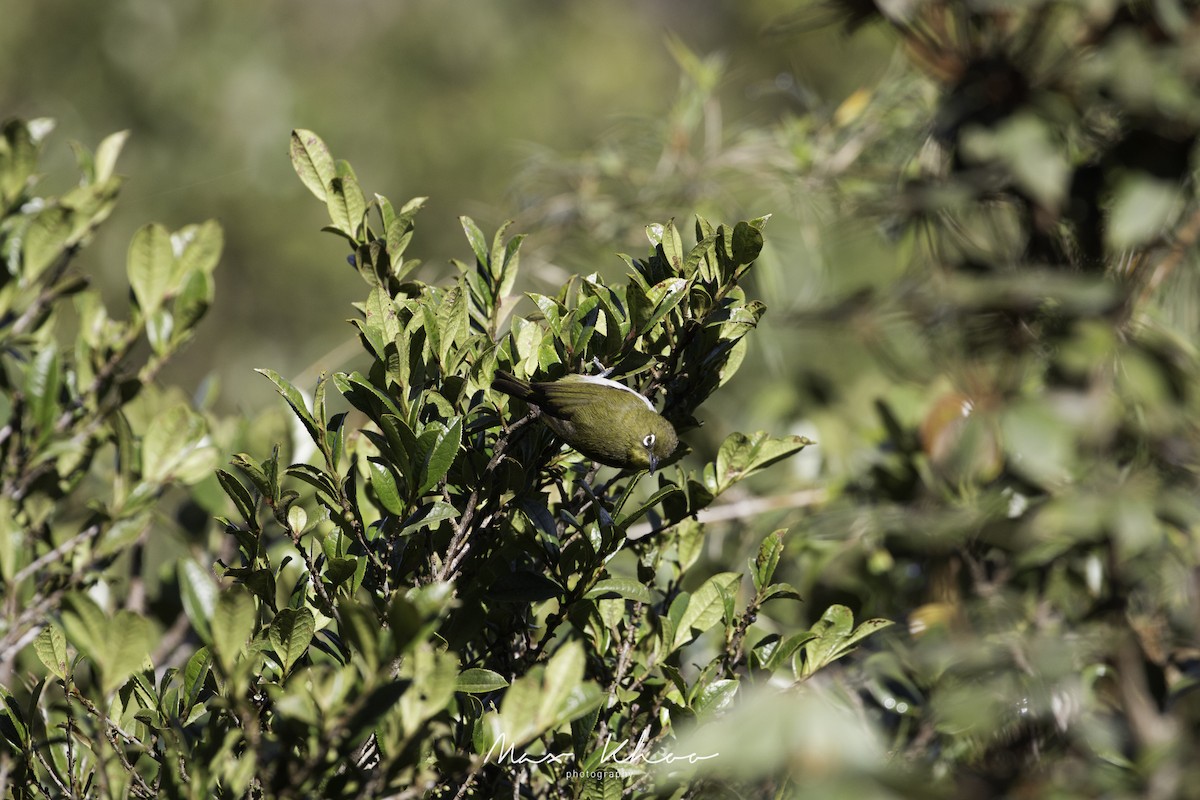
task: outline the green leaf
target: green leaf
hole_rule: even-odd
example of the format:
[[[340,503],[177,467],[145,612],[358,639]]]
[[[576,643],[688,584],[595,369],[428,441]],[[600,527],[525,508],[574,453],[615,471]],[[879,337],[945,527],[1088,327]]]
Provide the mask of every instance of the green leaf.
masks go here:
[[[292,384],[273,370],[260,368],[255,370],[269,379],[276,387],[279,393],[285,399],[318,447],[322,445],[322,433],[308,409],[303,396]]]
[[[535,717],[542,731],[557,721],[566,722],[560,716],[567,706],[570,695],[583,679],[585,662],[585,654],[579,641],[571,641],[559,648],[546,664],[537,711]]]
[[[781,529],[774,532],[765,538],[760,547],[757,556],[751,563],[751,573],[756,591],[761,595],[765,586],[769,584],[773,576],[783,550],[783,537],[786,531]]]
[[[402,515],[405,510],[405,505],[399,491],[396,480],[387,464],[382,463],[376,459],[371,459],[369,463],[370,475],[370,483],[381,505],[391,514]]]
[[[177,572],[183,609],[193,627],[205,643],[213,642],[211,623],[217,602],[218,588],[211,574],[194,559],[188,558],[179,562]]]
[[[232,674],[237,660],[245,651],[249,640],[254,631],[257,614],[254,601],[244,589],[234,588],[220,593],[213,615],[211,628],[213,637],[213,648],[219,664],[224,675],[228,676]]]
[[[652,287],[647,295],[647,299],[653,309],[645,323],[638,328],[643,331],[649,331],[660,322],[687,296],[691,284],[687,279],[675,277],[663,280]]]
[[[9,119],[4,122],[0,144],[0,208],[6,209],[16,201],[28,188],[37,167],[39,148],[31,127],[40,121],[34,120],[29,123],[16,119]],[[48,127],[53,128],[52,122]]]
[[[9,742],[12,752],[19,753],[30,752],[29,730],[18,702],[4,686],[0,684],[0,738]]]
[[[646,332],[646,324],[654,310],[654,303],[649,297],[649,288],[642,277],[636,273],[629,273],[629,281],[626,286],[625,298],[629,311],[629,318],[632,329],[640,333]]]
[[[579,788],[578,800],[620,800],[624,796],[625,786],[625,781],[616,770],[605,770],[597,771],[590,768],[583,771],[588,777]],[[589,777],[593,771],[597,777]]]
[[[519,249],[525,238],[525,234],[520,234],[509,240],[505,246],[500,266],[498,267],[493,258],[492,268],[494,276],[499,269],[497,289],[495,293],[495,299],[497,303],[510,295],[519,271]]]
[[[204,683],[211,671],[212,653],[208,646],[201,646],[188,660],[183,671],[184,683],[185,702],[183,710],[185,716],[190,709],[199,699]]]
[[[40,632],[34,642],[34,649],[41,662],[57,677],[61,680],[66,678],[68,665],[65,634],[55,623],[51,622]]]
[[[598,581],[584,596],[589,599],[597,599],[609,597],[619,597],[649,604],[654,602],[654,597],[649,587],[634,579],[626,577],[616,577]]]
[[[615,525],[616,529],[623,533],[666,498],[683,491],[674,483],[668,483],[657,490],[628,514],[621,517]]]
[[[733,232],[731,246],[733,262],[739,266],[749,265],[759,257],[764,244],[763,236],[760,229],[740,220],[735,226]]]
[[[456,681],[455,690],[461,692],[475,694],[486,694],[508,686],[509,682],[501,675],[491,670],[480,668],[471,668],[460,673]]]
[[[417,495],[423,495],[436,487],[449,470],[457,454],[461,443],[462,419],[457,417],[447,429],[435,423],[440,430],[428,448]],[[428,431],[419,438],[424,441]]]
[[[231,464],[244,474],[251,482],[260,495],[274,499],[269,479],[260,465],[255,462],[251,456],[245,453],[238,453],[232,457]],[[289,468],[289,475],[293,469]]]
[[[732,679],[719,679],[704,684],[690,704],[693,711],[700,717],[716,715],[730,708],[740,687],[739,681]]]
[[[1004,408],[1000,419],[1001,441],[1012,470],[1035,485],[1054,486],[1068,482],[1078,468],[1077,435],[1073,427],[1064,423],[1063,416],[1041,399],[1031,399],[1013,401]]]
[[[519,747],[543,731],[538,717],[539,705],[542,696],[541,677],[542,668],[536,668],[514,680],[504,693],[504,699],[500,701],[500,735],[504,736],[506,744]]]
[[[202,478],[213,468],[216,454],[210,443],[203,418],[181,403],[158,413],[150,424],[143,440],[142,451],[142,472],[144,479],[154,484],[161,484],[177,479],[188,482]]]
[[[678,622],[674,641],[670,650],[675,650],[691,641],[697,635],[706,631],[720,621],[724,615],[725,605],[724,596],[735,590],[742,577],[738,573],[724,572],[714,575],[692,593]]]
[[[682,271],[684,255],[682,241],[673,220],[670,221],[658,231],[658,244],[662,246],[664,256],[672,271],[679,275]]]
[[[308,464],[293,464],[286,468],[286,474],[301,480],[317,489],[329,498],[336,498],[339,494],[337,484],[332,476],[323,470]]]
[[[177,283],[187,280],[195,273],[211,276],[219,261],[224,245],[223,229],[217,221],[211,219],[197,225],[188,225],[178,231],[174,238],[184,246],[178,258]]]
[[[284,673],[288,674],[298,659],[303,656],[312,640],[315,632],[315,620],[311,611],[306,606],[298,609],[284,608],[279,611],[271,625],[269,632],[269,639],[282,664]]]
[[[460,216],[459,220],[474,253],[477,263],[486,267],[490,262],[486,238],[480,229],[473,220],[465,216]]]
[[[53,422],[59,411],[59,395],[61,387],[61,369],[57,348],[52,345],[46,345],[35,357],[28,372],[25,389],[30,414],[35,430],[39,431],[38,443],[44,442],[53,432]]]
[[[704,525],[693,518],[689,518],[673,528],[672,537],[675,542],[680,572],[686,572],[698,560],[702,552],[705,539],[705,532]]]
[[[292,130],[290,145],[290,154],[293,167],[303,183],[319,200],[326,202],[329,184],[337,175],[333,159],[325,143],[312,131],[301,129]]]
[[[853,629],[853,612],[842,604],[829,607],[810,631],[815,637],[805,642],[797,653],[798,658],[795,664],[797,679],[803,679],[809,677],[821,668],[846,655],[854,649],[854,645],[870,634],[892,625],[892,621],[883,619],[870,619]]]
[[[25,232],[22,244],[22,281],[27,284],[35,282],[60,256],[66,248],[72,233],[72,215],[65,209],[58,207],[50,207],[37,214],[29,225]]]
[[[434,649],[428,642],[421,642],[407,658],[401,674],[411,676],[412,684],[400,699],[400,710],[405,731],[410,735],[414,733],[422,722],[439,713],[454,699],[458,677],[458,661],[453,654]]]
[[[719,449],[714,476],[706,470],[705,477],[706,488],[714,495],[720,494],[737,482],[758,471],[798,452],[813,442],[805,437],[799,436],[773,437],[761,431],[751,436],[738,432],[729,435]]]
[[[108,633],[108,618],[96,603],[85,594],[76,593],[68,596],[64,602],[64,611],[62,617],[62,622],[66,635],[78,649],[96,661],[101,668],[105,667],[100,658],[106,654],[105,640]]]
[[[90,657],[101,673],[101,689],[107,696],[119,688],[135,673],[142,670],[155,643],[154,629],[149,619],[130,611],[122,611],[110,619],[87,595],[77,593],[69,596],[64,605],[62,620],[66,633],[77,648]]]
[[[1054,123],[1027,110],[1007,118],[991,127],[972,125],[963,129],[960,150],[966,161],[978,164],[999,163],[1010,173],[1014,182],[1045,207],[1056,209],[1061,205],[1067,193],[1070,168],[1064,150],[1057,142],[1060,132]]]
[[[784,599],[801,600],[802,598],[799,592],[795,587],[788,583],[775,583],[766,587],[761,596],[762,601],[765,602],[770,599]]]
[[[11,498],[0,496],[0,575],[6,587],[11,587],[13,577],[24,565],[28,559],[27,550],[24,545],[25,529],[17,522],[15,508]]]
[[[93,174],[92,179],[94,183],[103,183],[113,177],[117,160],[130,133],[129,129],[111,134],[103,139],[97,147],[93,161]]]
[[[325,577],[334,588],[340,586],[355,575],[360,565],[359,559],[351,557],[328,557],[325,569]]]
[[[169,232],[162,225],[148,224],[137,231],[132,239],[127,256],[127,275],[139,309],[145,318],[159,309],[169,289],[176,270],[176,261]]]
[[[593,274],[585,278],[583,284],[583,290],[599,299],[605,322],[606,340],[610,342],[615,346],[620,344],[629,331],[630,323],[625,307],[617,293],[607,286],[600,282],[598,276]]]
[[[439,363],[446,365],[455,344],[467,339],[469,324],[469,314],[467,304],[467,293],[461,284],[448,290],[441,299],[435,315],[437,322],[436,327],[440,340],[436,353]]]
[[[203,318],[213,301],[215,292],[214,282],[208,273],[194,270],[187,279],[180,292],[176,297],[172,309],[172,315],[175,325],[174,336],[177,340]]]
[[[352,241],[357,241],[360,226],[363,225],[366,212],[366,201],[353,170],[347,162],[339,161],[335,164],[336,176],[330,183],[330,193],[327,197],[327,206],[331,220],[336,228]]]
[[[1168,222],[1176,212],[1182,200],[1179,184],[1174,180],[1166,180],[1153,177],[1145,173],[1135,173],[1121,180],[1115,189],[1109,225],[1106,230],[1109,246],[1116,251],[1136,247],[1145,243],[1163,232]]]
[[[255,509],[255,502],[250,493],[238,479],[226,471],[218,469],[216,472],[218,481],[225,493],[232,501],[245,522],[251,529],[255,529],[257,525]]]
[[[372,419],[378,419],[382,413],[389,413],[397,418],[401,413],[392,398],[372,384],[359,372],[348,373],[334,373],[332,379],[335,386],[352,405]]]
[[[459,510],[451,504],[440,501],[427,502],[404,520],[401,531],[402,535],[408,535],[427,527],[434,527],[443,520],[456,518]]]
[[[345,721],[345,730],[352,733],[351,743],[361,744],[374,730],[380,718],[388,714],[413,686],[413,680],[388,680],[375,687],[357,702],[358,707],[354,714]],[[349,680],[335,678],[337,687],[350,687]],[[349,671],[348,667],[343,670],[343,674]],[[410,735],[415,731],[405,731]]]
[[[150,654],[157,643],[153,625],[149,619],[132,611],[122,610],[111,620],[108,637],[110,652],[107,667],[104,671],[104,691],[109,694],[122,686],[131,675],[147,667]]]
[[[128,549],[149,527],[152,516],[152,509],[148,507],[132,514],[131,508],[144,503],[148,505],[153,501],[153,495],[137,491],[147,486],[141,483],[132,494],[127,512],[131,516],[124,516],[114,521],[102,535],[95,548],[95,555],[106,557],[115,555]]]
[[[175,333],[174,317],[167,308],[159,308],[148,315],[145,320],[145,327],[147,338],[154,353],[158,355],[165,355],[169,349]]]

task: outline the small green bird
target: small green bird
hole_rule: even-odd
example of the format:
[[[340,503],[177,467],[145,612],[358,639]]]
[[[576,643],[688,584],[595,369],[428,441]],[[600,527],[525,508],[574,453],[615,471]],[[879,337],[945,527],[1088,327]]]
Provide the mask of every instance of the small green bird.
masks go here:
[[[546,424],[569,445],[584,455],[605,465],[625,469],[647,469],[651,472],[677,449],[678,437],[671,423],[657,413],[649,399],[621,383],[599,376],[569,375],[552,382],[528,382],[502,371],[497,371],[491,387],[539,408]]]

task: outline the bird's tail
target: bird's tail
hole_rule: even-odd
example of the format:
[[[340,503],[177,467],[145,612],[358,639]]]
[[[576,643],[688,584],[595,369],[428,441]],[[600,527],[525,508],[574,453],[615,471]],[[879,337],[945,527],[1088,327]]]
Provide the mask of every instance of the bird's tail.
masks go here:
[[[497,370],[495,374],[491,385],[493,389],[517,398],[528,401],[532,399],[531,387],[529,383],[501,370]]]

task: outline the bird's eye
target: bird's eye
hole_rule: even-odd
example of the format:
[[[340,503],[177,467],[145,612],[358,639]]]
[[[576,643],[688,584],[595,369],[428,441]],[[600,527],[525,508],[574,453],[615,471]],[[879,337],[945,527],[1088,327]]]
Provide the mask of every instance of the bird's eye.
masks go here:
[[[652,448],[656,440],[655,434],[649,433],[642,441],[643,445],[647,448]]]

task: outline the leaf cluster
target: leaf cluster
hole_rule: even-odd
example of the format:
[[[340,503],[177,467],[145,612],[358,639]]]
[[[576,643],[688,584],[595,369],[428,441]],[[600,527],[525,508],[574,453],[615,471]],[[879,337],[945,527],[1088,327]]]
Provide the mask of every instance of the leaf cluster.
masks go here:
[[[106,796],[444,796],[525,792],[529,794],[693,792],[684,778],[656,771],[651,753],[669,753],[682,725],[718,718],[746,686],[804,682],[888,622],[876,619],[856,626],[850,609],[834,604],[810,631],[787,631],[767,613],[798,601],[798,591],[777,577],[786,532],[769,535],[743,572],[715,571],[702,557],[706,529],[693,517],[744,480],[812,444],[802,437],[733,433],[698,471],[676,463],[656,477],[603,470],[562,445],[524,404],[490,388],[496,369],[547,379],[604,367],[657,402],[682,432],[697,426],[701,403],[734,375],[765,307],[739,285],[761,251],[765,217],[725,227],[697,219],[695,244],[686,246],[673,223],[648,226],[649,256],[622,257],[629,274],[616,286],[594,274],[570,279],[555,296],[530,293],[524,316],[515,297],[522,236],[485,236],[469,218],[461,219],[472,255],[445,284],[425,283],[406,254],[422,198],[397,208],[379,194],[367,200],[350,165],[334,159],[315,133],[295,131],[290,152],[298,175],[329,212],[328,230],[349,242],[351,265],[369,286],[351,321],[370,366],[321,377],[310,394],[270,368],[258,371],[278,389],[304,440],[262,456],[240,452],[215,477],[228,502],[215,576],[192,558],[175,568],[186,629],[169,665],[159,663],[158,630],[132,606],[72,590],[94,580],[98,561],[153,528],[155,501],[168,481],[195,481],[212,466],[203,418],[184,407],[168,406],[138,430],[121,413],[188,335],[210,293],[219,229],[198,225],[173,236],[152,225],[138,232],[129,250],[130,322],[114,322],[88,301],[72,358],[40,355],[47,340],[13,340],[32,354],[6,363],[20,394],[9,433],[54,453],[58,490],[88,464],[64,461],[62,440],[94,435],[93,453],[112,447],[111,503],[93,503],[81,535],[46,525],[43,540],[20,491],[4,496],[24,517],[0,541],[18,554],[3,576],[21,625],[4,630],[18,652],[28,644],[42,667],[31,691],[0,689],[0,775],[17,775],[20,798],[98,792]],[[47,461],[44,452],[24,443],[5,465],[5,485]],[[10,300],[18,320],[66,273],[46,267],[53,280]],[[145,341],[148,361],[130,373],[133,341]],[[631,540],[631,527],[648,521],[653,534]]]
[[[0,132],[0,472],[0,729],[6,745],[0,756],[0,790],[10,780],[30,796],[80,795],[99,782],[116,795],[142,784],[124,749],[140,744],[121,732],[123,711],[107,706],[143,670],[161,635],[133,603],[113,614],[94,598],[126,593],[139,577],[146,537],[168,509],[163,496],[173,485],[197,483],[211,473],[218,458],[203,415],[158,389],[154,376],[190,339],[213,299],[213,273],[222,248],[222,231],[214,221],[173,231],[147,224],[132,237],[126,262],[129,296],[126,318],[114,317],[79,260],[95,231],[112,213],[121,181],[114,168],[126,134],[112,134],[93,151],[75,145],[80,182],[59,195],[44,192],[37,164],[52,122],[9,120]],[[21,656],[32,643],[47,670],[19,691],[12,679],[25,666]],[[123,744],[97,749],[97,744],[120,739]]]

